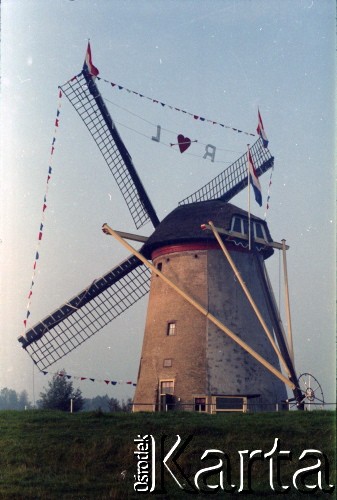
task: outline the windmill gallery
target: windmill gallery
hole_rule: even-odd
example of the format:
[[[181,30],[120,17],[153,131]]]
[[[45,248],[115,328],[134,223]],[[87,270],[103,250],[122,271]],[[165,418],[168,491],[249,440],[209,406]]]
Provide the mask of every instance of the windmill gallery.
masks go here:
[[[18,340],[41,371],[68,354],[150,292],[133,411],[164,411],[175,409],[209,412],[267,410],[288,407],[287,388],[293,392],[292,402],[301,410],[306,400],[316,398],[310,384],[301,389],[301,378],[296,373],[292,343],[291,330],[285,333],[264,262],[277,250],[282,252],[286,278],[286,241],[274,242],[265,221],[229,202],[234,196],[252,184],[257,202],[261,205],[259,177],[273,167],[274,159],[269,150],[260,115],[258,130],[260,136],[248,151],[207,184],[180,202],[177,208],[160,221],[129,154],[119,134],[96,84],[97,70],[92,63],[89,45],[82,72],[61,86],[60,90],[68,99],[85,124],[98,146],[123,196],[137,229],[151,221],[155,231],[148,237],[115,231],[107,224],[103,224],[103,232],[114,237],[130,251],[130,256],[20,336]],[[140,250],[135,250],[125,239],[142,242]],[[182,136],[179,142],[180,147],[189,139]]]

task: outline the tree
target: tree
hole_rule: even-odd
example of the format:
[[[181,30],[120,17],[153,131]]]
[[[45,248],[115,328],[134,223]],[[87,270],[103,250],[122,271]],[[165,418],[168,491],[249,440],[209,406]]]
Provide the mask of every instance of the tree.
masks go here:
[[[83,406],[84,411],[92,411],[99,410],[103,412],[127,412],[131,411],[131,405],[132,401],[130,398],[125,402],[123,399],[122,402],[119,401],[115,398],[111,398],[107,395],[103,396],[97,396],[93,398],[88,398],[84,399],[84,408]]]
[[[18,394],[15,390],[5,387],[0,390],[0,410],[23,410],[27,408],[31,408],[31,404],[28,399],[28,394],[26,390],[24,390]]]
[[[86,398],[84,401],[84,408],[82,408],[86,411],[91,411],[100,410],[103,412],[110,412],[111,410],[110,403],[110,399],[107,394],[104,396],[96,396],[93,398]]]
[[[0,408],[3,409],[8,409],[17,410],[18,408],[18,397],[16,391],[6,387],[0,390]]]
[[[45,409],[52,409],[64,411],[70,411],[71,404],[71,400],[73,400],[73,411],[76,412],[82,409],[84,402],[80,389],[74,390],[72,382],[67,379],[66,373],[63,371],[54,375],[52,380],[48,383],[49,389],[46,389],[45,392],[39,394],[41,398],[37,403],[40,408]]]
[[[20,392],[18,396],[18,409],[30,409],[31,407],[31,403],[30,403],[28,398],[28,394],[26,390],[24,390]]]
[[[126,412],[131,412],[132,410],[132,399],[130,398],[129,397],[126,402],[125,402],[123,398],[121,405],[121,411]]]

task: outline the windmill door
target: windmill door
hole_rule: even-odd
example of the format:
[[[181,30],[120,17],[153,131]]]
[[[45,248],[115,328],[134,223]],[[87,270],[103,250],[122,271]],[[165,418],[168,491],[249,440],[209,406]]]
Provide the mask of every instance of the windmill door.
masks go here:
[[[160,411],[164,411],[173,410],[175,407],[174,384],[174,380],[166,380],[160,382]]]
[[[175,399],[174,395],[170,394],[163,394],[165,395],[161,395],[160,409],[161,411],[165,411],[174,410],[175,408]]]

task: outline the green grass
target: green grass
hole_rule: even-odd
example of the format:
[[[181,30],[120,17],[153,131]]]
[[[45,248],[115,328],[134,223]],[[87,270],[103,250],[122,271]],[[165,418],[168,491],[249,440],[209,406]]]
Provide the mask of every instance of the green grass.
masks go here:
[[[113,413],[108,414],[92,413],[70,414],[61,412],[32,410],[24,412],[0,411],[0,499],[64,499],[179,498],[194,497],[178,487],[167,471],[164,477],[165,492],[146,494],[135,493],[133,487],[137,464],[134,439],[139,435],[153,434],[159,446],[162,434],[169,436],[168,440],[174,443],[176,433],[183,439],[192,434],[193,438],[178,461],[184,473],[192,482],[197,471],[215,464],[218,460],[201,462],[201,454],[208,449],[217,449],[229,454],[232,468],[232,482],[239,486],[239,450],[255,450],[262,449],[264,453],[270,451],[276,438],[280,438],[281,450],[291,450],[292,461],[282,461],[281,478],[283,484],[292,484],[292,477],[296,470],[309,465],[308,461],[299,464],[298,459],[302,451],[310,448],[317,449],[326,454],[330,467],[329,483],[336,484],[335,428],[336,413],[329,411],[207,415],[192,413],[141,413],[135,414]],[[262,498],[270,494],[268,461],[256,461],[252,467],[252,494],[238,493],[198,494],[197,498]],[[282,497],[289,499],[294,498],[335,498],[335,494],[319,492],[310,494],[297,492],[294,487]],[[313,482],[316,476],[312,475],[306,482]],[[157,485],[160,476],[158,459]]]

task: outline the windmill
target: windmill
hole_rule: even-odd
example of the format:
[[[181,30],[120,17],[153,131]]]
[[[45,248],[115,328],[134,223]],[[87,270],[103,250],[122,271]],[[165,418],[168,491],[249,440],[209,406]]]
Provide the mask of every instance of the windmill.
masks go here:
[[[265,405],[286,400],[286,385],[293,391],[295,404],[302,409],[304,396],[298,384],[291,345],[286,339],[264,263],[281,244],[273,242],[266,223],[228,202],[248,185],[248,180],[245,154],[207,184],[184,200],[164,220],[160,221],[139,177],[131,158],[118,132],[95,82],[95,76],[86,62],[81,73],[60,87],[83,121],[99,148],[124,198],[137,229],[150,221],[155,229],[149,238],[117,232],[105,224],[102,231],[114,236],[130,250],[131,255],[27,331],[17,339],[41,371],[72,351],[129,308],[151,290],[134,405],[134,410],[156,410],[176,407],[209,411],[248,409],[256,397]],[[258,177],[273,166],[274,159],[259,138],[250,148]],[[140,251],[133,249],[124,238],[141,241],[143,245]],[[248,246],[248,233],[254,244]]]

